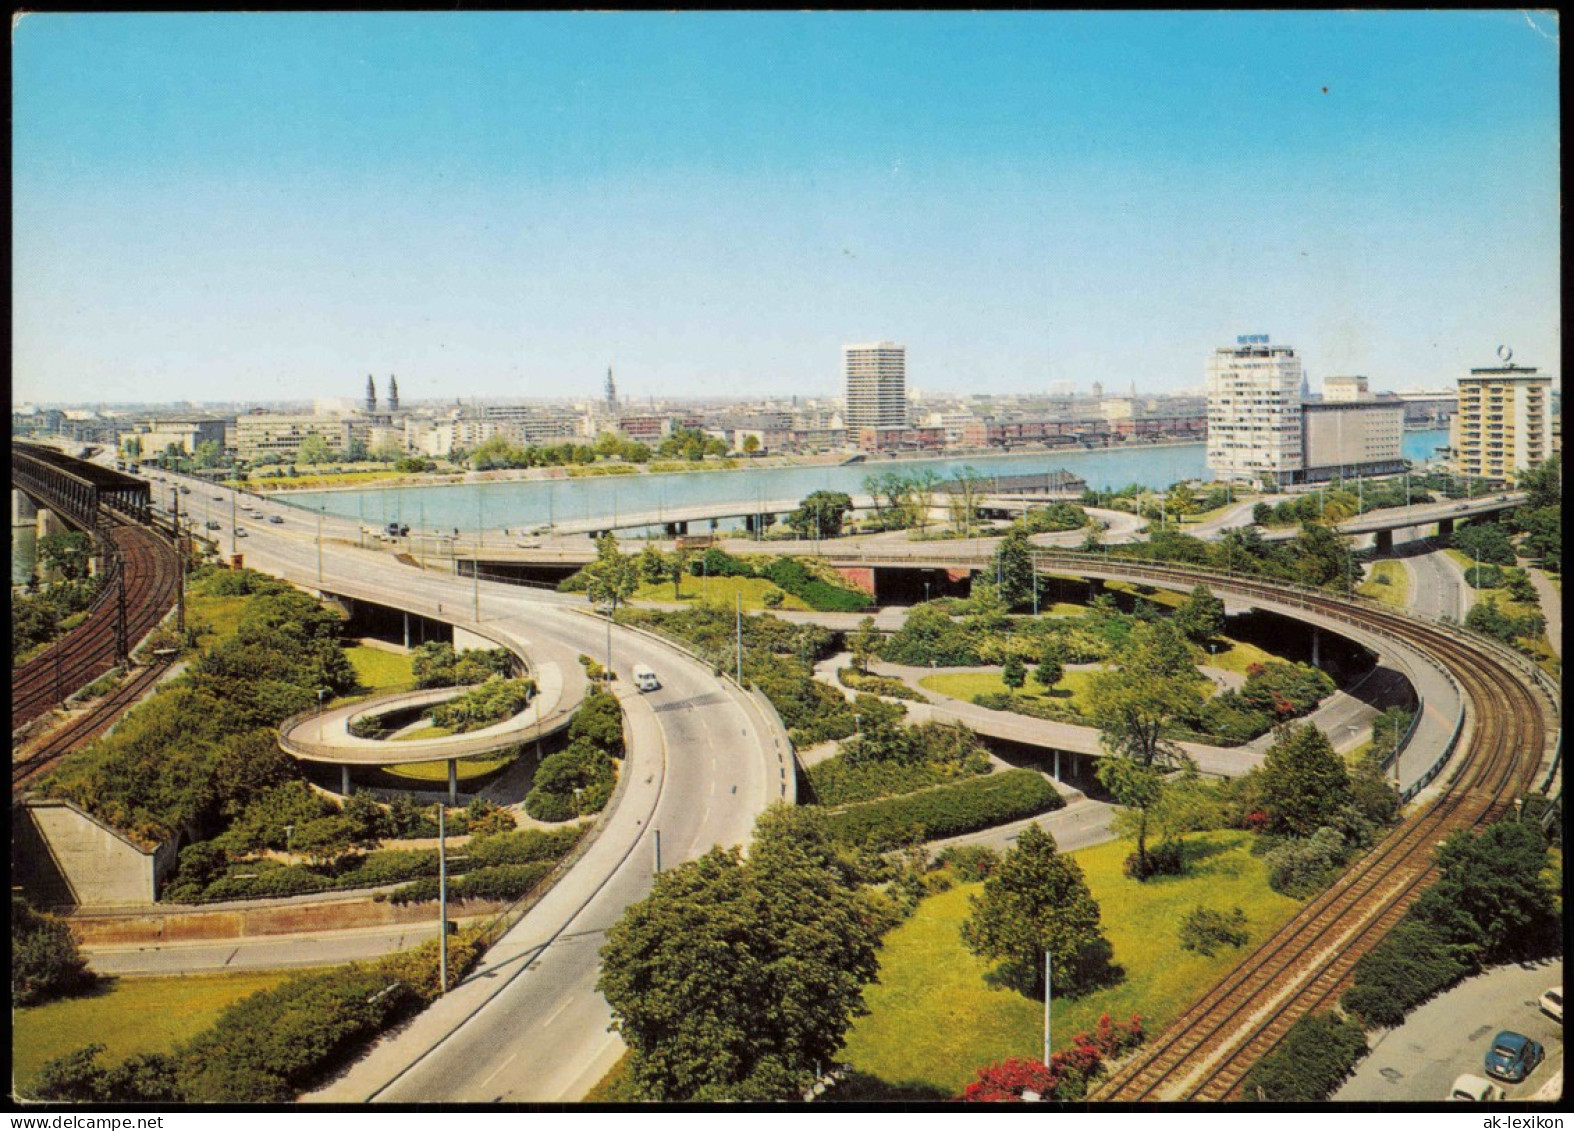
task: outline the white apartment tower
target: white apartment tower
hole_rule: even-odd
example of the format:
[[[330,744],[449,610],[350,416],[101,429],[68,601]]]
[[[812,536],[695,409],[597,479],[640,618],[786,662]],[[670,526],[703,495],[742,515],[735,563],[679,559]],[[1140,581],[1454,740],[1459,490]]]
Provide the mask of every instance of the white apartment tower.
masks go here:
[[[1283,484],[1296,480],[1303,467],[1302,408],[1303,369],[1293,347],[1269,344],[1268,335],[1239,335],[1236,346],[1219,348],[1209,360],[1207,369],[1208,415],[1206,458],[1208,469],[1217,477]]]
[[[1511,351],[1504,349],[1504,366],[1472,369],[1469,377],[1458,379],[1458,410],[1450,423],[1455,474],[1511,482],[1517,474],[1552,457],[1551,376],[1539,375],[1537,369],[1514,366]]]
[[[845,424],[850,438],[863,428],[885,429],[904,428],[907,423],[907,401],[905,387],[905,347],[889,341],[867,344],[843,345],[846,392]]]

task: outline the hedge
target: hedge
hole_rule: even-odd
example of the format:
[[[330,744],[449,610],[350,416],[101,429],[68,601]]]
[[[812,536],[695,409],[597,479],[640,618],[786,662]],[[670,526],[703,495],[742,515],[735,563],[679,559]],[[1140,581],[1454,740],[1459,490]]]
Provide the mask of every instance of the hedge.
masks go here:
[[[763,575],[783,590],[800,598],[817,611],[859,611],[873,604],[872,598],[860,591],[834,585],[811,575],[799,560],[789,557],[782,557],[774,561],[763,571]]]
[[[861,765],[849,765],[839,754],[805,770],[815,804],[831,807],[863,802],[908,793],[975,775],[988,773],[988,762],[938,763],[869,762]]]
[[[827,828],[833,838],[841,843],[884,849],[918,841],[962,834],[1064,807],[1064,800],[1049,781],[1034,770],[1016,769],[974,780],[895,798],[862,804],[827,815]]]
[[[448,885],[450,900],[480,899],[493,900],[512,900],[528,894],[556,867],[556,860],[542,860],[525,864],[508,864],[481,868],[450,879]],[[388,894],[388,902],[396,904],[425,902],[439,899],[439,877],[429,876],[399,888]]]
[[[1244,1091],[1248,1099],[1261,1099],[1272,1102],[1311,1102],[1326,1099],[1350,1073],[1354,1066],[1368,1052],[1364,1033],[1359,1023],[1340,1019],[1329,1012],[1302,1017],[1295,1022],[1279,1045],[1252,1068],[1246,1077]]]
[[[1353,984],[1340,998],[1343,1007],[1369,1025],[1383,1027],[1398,1025],[1409,1011],[1472,972],[1475,965],[1466,948],[1450,945],[1444,934],[1430,923],[1407,918],[1354,966]]]
[[[864,673],[853,667],[842,667],[837,672],[839,682],[849,689],[879,696],[921,702],[927,702],[925,697],[898,679]]]

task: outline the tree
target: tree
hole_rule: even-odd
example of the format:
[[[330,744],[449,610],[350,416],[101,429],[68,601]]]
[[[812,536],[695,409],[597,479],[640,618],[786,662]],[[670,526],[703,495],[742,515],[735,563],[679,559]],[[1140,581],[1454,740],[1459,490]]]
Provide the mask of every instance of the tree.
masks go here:
[[[1047,693],[1064,677],[1063,654],[1058,644],[1052,643],[1046,647],[1034,672],[1034,678]]]
[[[665,579],[668,572],[667,564],[659,548],[653,543],[647,543],[636,558],[640,579],[645,584],[654,584]]]
[[[96,982],[95,976],[89,971],[64,920],[37,912],[19,895],[13,891],[11,930],[11,977],[13,1005],[30,1006],[79,992]]]
[[[81,580],[89,575],[89,564],[92,554],[92,541],[88,535],[73,530],[47,535],[36,542],[36,557],[47,571],[54,571],[67,580]]]
[[[1011,653],[1007,657],[1002,669],[1002,681],[1013,694],[1025,685],[1027,672],[1021,658],[1015,653]]]
[[[1268,816],[1270,831],[1300,837],[1309,836],[1321,827],[1337,825],[1339,815],[1353,800],[1349,777],[1342,760],[1333,749],[1326,736],[1311,723],[1287,725],[1279,731],[1265,756],[1260,778],[1262,805]]]
[[[333,458],[333,452],[325,438],[318,433],[312,433],[303,438],[297,456],[297,463],[309,465],[317,465],[329,463]]]
[[[639,583],[638,566],[633,556],[622,553],[613,534],[609,530],[597,543],[597,559],[585,567],[588,582],[586,592],[591,603],[604,606],[610,605],[613,611],[637,590]]]
[[[631,906],[607,934],[598,986],[612,1008],[614,1028],[630,1047],[629,1075],[635,1095],[644,1100],[701,1102],[798,1099],[812,1082],[818,1066],[834,1062],[853,1017],[864,1012],[862,989],[875,976],[879,916],[865,894],[849,879],[814,812],[777,805],[761,816],[747,862],[737,849],[714,849],[698,860],[661,872],[649,897]]]
[[[970,464],[952,472],[950,502],[953,528],[966,536],[971,536],[973,522],[976,516],[978,499],[985,482],[984,477]]]
[[[680,545],[667,557],[667,564],[671,581],[674,587],[674,600],[681,600],[681,584],[683,576],[687,572],[691,555],[691,551]]]
[[[853,662],[858,671],[867,674],[870,656],[875,652],[879,637],[875,631],[875,622],[873,616],[866,616],[860,620],[855,632],[849,635],[847,642],[853,658]]]
[[[219,443],[213,440],[208,440],[197,443],[194,453],[193,462],[197,468],[212,468],[220,465],[221,451]]]
[[[1167,735],[1178,724],[1197,718],[1203,709],[1202,676],[1193,665],[1185,641],[1168,621],[1136,625],[1113,670],[1094,674],[1089,691],[1090,711],[1100,731],[1101,744],[1109,755],[1100,761],[1096,773],[1117,801],[1136,813],[1137,876],[1144,879],[1151,873],[1146,840],[1151,811],[1161,803],[1168,774],[1179,770],[1184,776],[1195,771],[1194,763]]]
[[[909,477],[912,517],[921,530],[927,530],[935,491],[941,481],[939,474],[932,468],[926,467]]]
[[[852,499],[847,493],[821,490],[810,493],[801,501],[799,507],[787,516],[786,525],[804,537],[835,538],[841,534],[844,517],[854,509]]]
[[[1001,979],[1030,996],[1044,996],[1044,953],[1050,953],[1053,985],[1057,992],[1074,993],[1091,988],[1107,975],[1110,949],[1099,927],[1100,912],[1077,862],[1060,855],[1052,838],[1034,823],[1027,826],[980,892],[970,897],[971,914],[961,927],[962,940],[975,955],[1002,960]]]
[[[1286,546],[1286,557],[1295,563],[1298,576],[1303,583],[1314,586],[1345,586],[1353,574],[1350,552],[1344,540],[1329,526],[1305,520],[1300,531]]]
[[[743,439],[741,450],[746,454],[752,455],[760,450],[761,444],[758,435],[750,434]]]
[[[1177,626],[1187,639],[1199,643],[1203,643],[1222,632],[1225,621],[1225,604],[1209,590],[1207,586],[1199,584],[1191,592],[1187,599],[1177,610],[1174,616]]]
[[[1547,875],[1548,857],[1545,837],[1535,822],[1502,819],[1478,833],[1460,830],[1450,835],[1437,852],[1440,879],[1419,899],[1414,913],[1439,927],[1451,942],[1471,947],[1477,960],[1488,962],[1533,951],[1537,944],[1557,939],[1557,898]]]
[[[1007,606],[1016,607],[1032,601],[1034,580],[1033,545],[1024,531],[1017,529],[1011,531],[999,544],[996,551],[994,563],[1001,598]]]

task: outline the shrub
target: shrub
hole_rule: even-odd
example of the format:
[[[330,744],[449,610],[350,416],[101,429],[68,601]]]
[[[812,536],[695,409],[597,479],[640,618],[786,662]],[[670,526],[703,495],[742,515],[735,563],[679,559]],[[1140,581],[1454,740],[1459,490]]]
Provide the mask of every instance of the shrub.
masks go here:
[[[1085,1096],[1089,1085],[1103,1074],[1104,1062],[1140,1045],[1145,1038],[1140,1017],[1134,1014],[1126,1024],[1114,1023],[1105,1012],[1092,1033],[1075,1034],[1069,1048],[1051,1054],[1049,1064],[1021,1058],[1011,1058],[979,1070],[960,1098],[966,1102],[1021,1102],[1024,1092],[1033,1091],[1043,1100],[1075,1101]]]
[[[978,693],[972,697],[972,703],[994,710],[1002,710],[1050,721],[1085,723],[1085,719],[1076,708],[1068,704],[1023,698],[1007,692]]]
[[[863,673],[852,667],[844,667],[837,670],[838,681],[845,687],[873,695],[919,702],[927,702],[924,696],[897,679]]]
[[[754,569],[746,562],[715,547],[711,547],[688,564],[692,576],[730,577],[750,578],[756,576]]]
[[[1344,835],[1335,829],[1323,826],[1310,837],[1288,839],[1267,853],[1265,860],[1270,888],[1285,895],[1300,899],[1311,895],[1331,882],[1346,859]]]
[[[1326,1099],[1347,1076],[1367,1050],[1365,1036],[1359,1023],[1340,1019],[1329,1012],[1302,1017],[1294,1024],[1277,1047],[1252,1067],[1245,1080],[1245,1094],[1252,1099],[1258,1096],[1269,1102],[1311,1102]]]
[[[550,874],[557,864],[552,860],[543,860],[530,863],[498,865],[480,868],[449,880],[449,899],[458,901],[468,899],[508,901],[527,895]],[[437,900],[440,896],[438,876],[424,878],[391,892],[388,897],[389,903],[404,904]]]
[[[955,871],[958,881],[967,883],[981,882],[989,877],[998,867],[1001,859],[999,851],[980,845],[948,846],[935,857],[936,866],[948,866]]]
[[[1179,939],[1182,949],[1195,951],[1205,956],[1211,956],[1216,950],[1226,946],[1237,949],[1249,940],[1244,911],[1238,906],[1227,912],[1198,906],[1189,913],[1179,928]]]
[[[623,748],[623,720],[622,711],[615,696],[604,692],[598,692],[586,697],[570,723],[568,734],[570,740],[585,738],[613,757],[621,755]]]
[[[798,597],[818,611],[859,611],[873,603],[871,598],[860,591],[834,585],[820,578],[813,577],[799,559],[783,556],[772,561],[761,574],[786,592]]]
[[[828,815],[827,830],[840,843],[884,849],[924,840],[954,836],[1063,807],[1064,801],[1048,780],[1033,770],[1017,769],[954,785],[944,786],[914,794],[854,806]]]
[[[1123,872],[1127,878],[1142,880],[1159,875],[1180,875],[1184,869],[1184,847],[1180,840],[1166,840],[1148,850],[1145,874],[1142,870],[1142,862],[1138,853],[1129,854],[1123,863]]]
[[[1355,965],[1352,986],[1341,995],[1341,1005],[1367,1025],[1382,1027],[1397,1025],[1410,1010],[1471,973],[1475,967],[1469,948],[1451,944],[1439,929],[1428,923],[1407,918]]]
[[[433,725],[448,728],[457,733],[479,730],[523,712],[536,690],[534,679],[508,679],[494,675],[478,686],[452,700],[438,705],[432,709],[430,716]]]
[[[526,813],[539,820],[560,821],[599,811],[604,807],[616,782],[616,768],[610,757],[587,739],[580,738],[571,743],[569,747],[547,757],[537,769],[532,789],[526,799]]]
[[[11,903],[11,978],[13,1005],[30,1006],[84,991],[96,982],[96,977],[88,969],[64,920],[35,911],[14,891]]]

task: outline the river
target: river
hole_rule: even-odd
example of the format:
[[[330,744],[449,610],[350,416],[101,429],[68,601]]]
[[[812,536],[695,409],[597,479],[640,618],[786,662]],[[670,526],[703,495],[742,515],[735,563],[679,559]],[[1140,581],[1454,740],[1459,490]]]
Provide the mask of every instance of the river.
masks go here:
[[[539,480],[295,493],[275,497],[292,505],[382,525],[396,520],[420,529],[516,529],[558,522],[599,519],[707,503],[739,503],[800,498],[820,488],[862,495],[864,478],[890,470],[911,474],[927,467],[943,478],[969,464],[983,475],[1030,474],[1065,468],[1099,491],[1134,484],[1159,489],[1182,480],[1207,478],[1202,442],[1176,445],[1028,453],[924,460],[882,461],[848,465],[648,474],[543,481]],[[1447,430],[1406,432],[1402,455],[1418,463],[1435,455],[1435,448],[1447,442]]]

